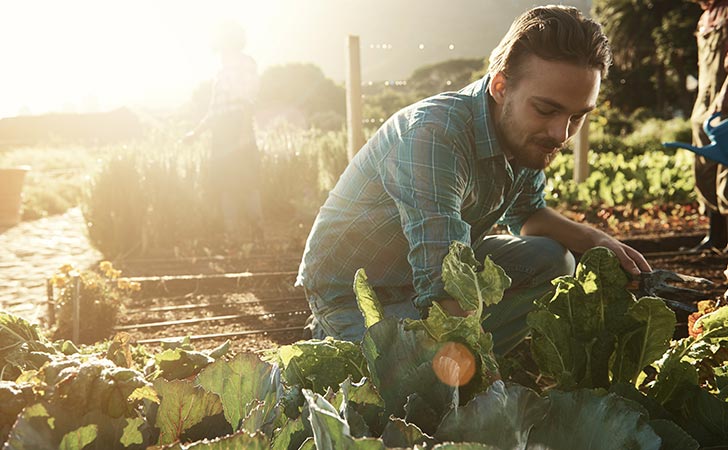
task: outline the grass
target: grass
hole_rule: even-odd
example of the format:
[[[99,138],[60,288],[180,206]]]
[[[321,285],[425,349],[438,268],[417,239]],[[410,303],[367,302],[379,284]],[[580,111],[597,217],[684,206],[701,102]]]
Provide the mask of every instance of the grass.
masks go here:
[[[109,149],[92,148],[76,145],[56,145],[54,146],[21,147],[0,151],[0,168],[10,168],[27,165],[31,168],[25,178],[23,189],[22,220],[32,220],[65,212],[69,208],[80,205],[84,186],[90,174]]]

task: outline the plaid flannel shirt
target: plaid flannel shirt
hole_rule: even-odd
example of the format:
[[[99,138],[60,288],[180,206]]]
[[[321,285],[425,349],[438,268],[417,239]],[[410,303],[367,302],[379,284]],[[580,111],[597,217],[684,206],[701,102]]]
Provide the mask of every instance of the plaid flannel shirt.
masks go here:
[[[441,265],[452,240],[469,244],[485,236],[496,223],[507,225],[511,233],[517,234],[528,217],[538,209],[546,206],[543,194],[545,179],[543,171],[512,167],[499,145],[489,112],[487,76],[457,92],[444,93],[420,101],[398,112],[386,122],[354,157],[320,209],[307,241],[296,284],[316,293],[327,302],[353,298],[353,278],[357,269],[365,268],[370,283],[376,288],[414,287],[415,305],[422,309],[430,305],[433,300],[447,298],[441,276]]]

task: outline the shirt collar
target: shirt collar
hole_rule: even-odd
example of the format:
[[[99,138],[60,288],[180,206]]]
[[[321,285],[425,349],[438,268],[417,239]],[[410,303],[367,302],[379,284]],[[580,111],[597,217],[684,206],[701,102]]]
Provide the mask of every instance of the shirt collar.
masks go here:
[[[497,139],[495,128],[489,108],[489,93],[488,88],[491,78],[490,73],[479,80],[463,88],[460,92],[471,97],[475,135],[476,154],[478,159],[489,158],[500,155],[504,155],[503,149]]]

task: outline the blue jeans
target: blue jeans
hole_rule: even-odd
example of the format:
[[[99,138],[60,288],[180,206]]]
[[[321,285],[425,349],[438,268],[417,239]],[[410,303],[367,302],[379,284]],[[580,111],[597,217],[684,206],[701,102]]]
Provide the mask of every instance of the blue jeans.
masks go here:
[[[492,235],[473,245],[477,261],[483,261],[487,255],[506,272],[512,281],[511,287],[505,291],[503,301],[484,310],[483,328],[493,334],[496,354],[505,354],[516,346],[530,331],[526,323],[526,316],[534,307],[534,301],[553,289],[550,281],[556,277],[574,274],[575,262],[573,255],[560,244],[549,238],[528,236]],[[354,295],[328,300],[323,299],[314,291],[306,290],[306,296],[313,314],[313,338],[329,336],[348,341],[361,341],[365,331],[363,316],[357,307]],[[420,314],[413,302],[416,295],[412,287],[375,289],[384,310],[385,316],[419,319]]]

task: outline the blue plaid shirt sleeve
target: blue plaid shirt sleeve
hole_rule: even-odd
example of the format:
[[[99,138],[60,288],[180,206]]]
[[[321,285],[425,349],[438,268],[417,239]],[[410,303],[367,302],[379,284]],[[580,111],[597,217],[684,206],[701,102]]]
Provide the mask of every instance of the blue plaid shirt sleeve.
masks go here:
[[[417,296],[415,303],[418,307],[429,306],[433,300],[447,298],[441,278],[441,269],[443,258],[447,254],[450,242],[456,239],[470,245],[470,225],[463,220],[460,213],[463,199],[467,190],[468,167],[463,151],[436,129],[425,127],[417,127],[408,131],[399,143],[383,156],[380,172],[385,190],[394,201],[400,214],[402,230],[409,244],[408,260],[413,272],[413,283]]]

